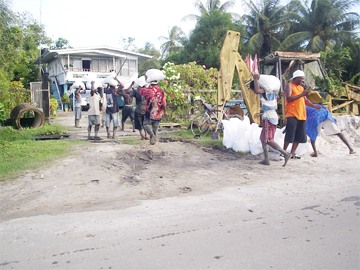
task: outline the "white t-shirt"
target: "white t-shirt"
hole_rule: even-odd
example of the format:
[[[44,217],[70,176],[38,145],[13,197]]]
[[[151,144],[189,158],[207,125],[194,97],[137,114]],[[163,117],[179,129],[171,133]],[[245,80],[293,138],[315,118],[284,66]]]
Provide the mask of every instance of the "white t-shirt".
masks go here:
[[[99,94],[95,93],[94,94],[92,97],[90,93],[89,100],[89,106],[88,115],[100,115],[100,108],[99,103],[101,98]]]

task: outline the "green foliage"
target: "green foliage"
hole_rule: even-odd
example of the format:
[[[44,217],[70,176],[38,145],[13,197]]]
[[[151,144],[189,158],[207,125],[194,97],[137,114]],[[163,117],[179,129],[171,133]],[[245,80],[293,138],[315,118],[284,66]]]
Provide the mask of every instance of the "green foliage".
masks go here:
[[[206,93],[201,93],[197,90],[212,90],[217,89],[217,81],[218,71],[214,68],[206,69],[206,66],[197,65],[196,62],[191,62],[187,64],[179,65],[175,65],[174,63],[168,62],[163,66],[163,70],[166,76],[165,80],[161,81],[159,86],[166,92],[166,98],[168,105],[168,111],[170,119],[177,122],[186,120],[189,116],[189,111],[192,109],[193,105],[191,105],[195,99],[203,99],[210,103],[216,103],[216,93],[212,92]],[[185,93],[184,91],[189,92],[190,89],[192,93]]]
[[[6,116],[5,106],[1,103],[0,104],[0,126],[4,125],[7,119]]]
[[[288,37],[284,40],[283,44],[286,49],[294,48],[295,44],[299,48],[304,48],[308,51],[313,52],[317,52],[324,51],[335,46],[333,45],[342,40],[356,37],[355,30],[360,25],[359,15],[351,11],[353,6],[359,2],[356,0],[312,0],[309,6],[307,1],[295,0],[292,6],[294,9],[289,11],[286,15],[286,19],[288,20],[290,31]]]
[[[154,47],[154,45],[148,42],[145,45],[145,47],[138,50],[139,53],[145,54],[153,56],[153,58],[143,61],[139,62],[139,68],[138,66],[139,74],[140,76],[145,75],[146,71],[153,68],[156,69],[160,69],[161,65],[159,60],[160,56],[160,52]]]
[[[66,104],[69,104],[70,102],[69,96],[66,94],[64,94],[61,98],[62,102]]]
[[[11,111],[19,104],[22,103],[30,103],[30,92],[12,92],[8,91],[10,92],[0,92],[0,104],[2,104],[4,113],[4,116],[3,116],[5,120],[10,118]],[[24,88],[21,82],[17,81],[14,81],[10,83],[10,90],[24,90]]]
[[[281,42],[283,37],[282,35],[286,22],[284,19],[284,14],[287,7],[280,5],[280,0],[265,0],[258,2],[258,6],[251,0],[249,2],[245,2],[247,7],[250,9],[250,13],[242,15],[242,21],[245,22],[247,35],[244,36],[246,40],[245,45],[247,47],[246,52],[252,54],[258,53],[260,57],[264,57],[272,52],[276,50],[282,49]]]
[[[170,55],[167,61],[172,61],[178,64],[196,61],[198,64],[216,68],[219,68],[219,61],[218,56],[225,37],[228,30],[238,30],[239,26],[235,25],[232,21],[231,14],[219,10],[213,9],[208,12],[207,15],[199,17],[196,25],[189,40],[179,53]]]
[[[31,136],[35,136],[55,134],[64,134],[65,132],[62,126],[44,124],[43,128],[27,128],[20,131],[15,129],[12,127],[8,127],[0,129],[0,181],[8,179],[12,179],[18,176],[23,172],[29,169],[34,169],[50,162],[56,158],[63,156],[70,150],[70,146],[75,142],[61,140],[41,141],[35,141],[31,139]]]
[[[59,105],[57,100],[54,98],[50,98],[50,114],[54,116],[55,114],[56,116],[56,112]]]

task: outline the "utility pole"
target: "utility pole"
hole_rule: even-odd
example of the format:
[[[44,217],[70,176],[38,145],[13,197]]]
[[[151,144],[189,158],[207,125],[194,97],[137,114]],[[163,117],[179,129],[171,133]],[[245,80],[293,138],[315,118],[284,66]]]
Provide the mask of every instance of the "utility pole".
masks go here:
[[[42,57],[41,48],[41,28],[42,30],[41,25],[41,19],[42,13],[41,15],[42,9],[42,0],[40,0],[40,23],[39,27],[40,25],[40,30],[39,45],[39,50],[40,54],[39,61],[39,65],[38,80],[40,81],[42,80],[41,73],[41,55]]]

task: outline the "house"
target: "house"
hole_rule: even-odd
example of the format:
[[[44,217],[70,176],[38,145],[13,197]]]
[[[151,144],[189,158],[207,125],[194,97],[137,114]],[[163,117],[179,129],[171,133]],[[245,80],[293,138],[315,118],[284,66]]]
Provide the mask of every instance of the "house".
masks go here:
[[[130,78],[133,74],[138,72],[139,62],[152,58],[152,56],[111,47],[105,46],[97,46],[95,47],[78,48],[47,50],[42,50],[41,56],[36,62],[40,64],[46,64],[46,71],[48,74],[51,85],[52,94],[58,101],[61,108],[62,106],[61,96],[67,93],[73,83],[77,80],[81,80],[86,75],[92,78],[100,79],[105,78],[114,72],[120,77],[125,78]]]

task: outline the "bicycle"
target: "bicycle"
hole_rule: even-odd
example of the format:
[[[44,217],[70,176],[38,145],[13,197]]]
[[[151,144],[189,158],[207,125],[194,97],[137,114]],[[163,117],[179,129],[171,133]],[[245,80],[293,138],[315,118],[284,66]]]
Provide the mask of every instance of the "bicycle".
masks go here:
[[[222,106],[221,104],[222,110],[214,109],[211,104],[203,102],[203,106],[205,110],[205,112],[201,114],[196,116],[191,122],[191,130],[194,136],[203,137],[207,135],[210,130],[214,131],[223,129],[223,126],[220,120],[220,124],[217,115],[219,111],[223,116],[222,120],[228,120],[231,118],[237,118],[243,120],[242,116],[238,114],[228,114],[227,111],[234,106]]]

